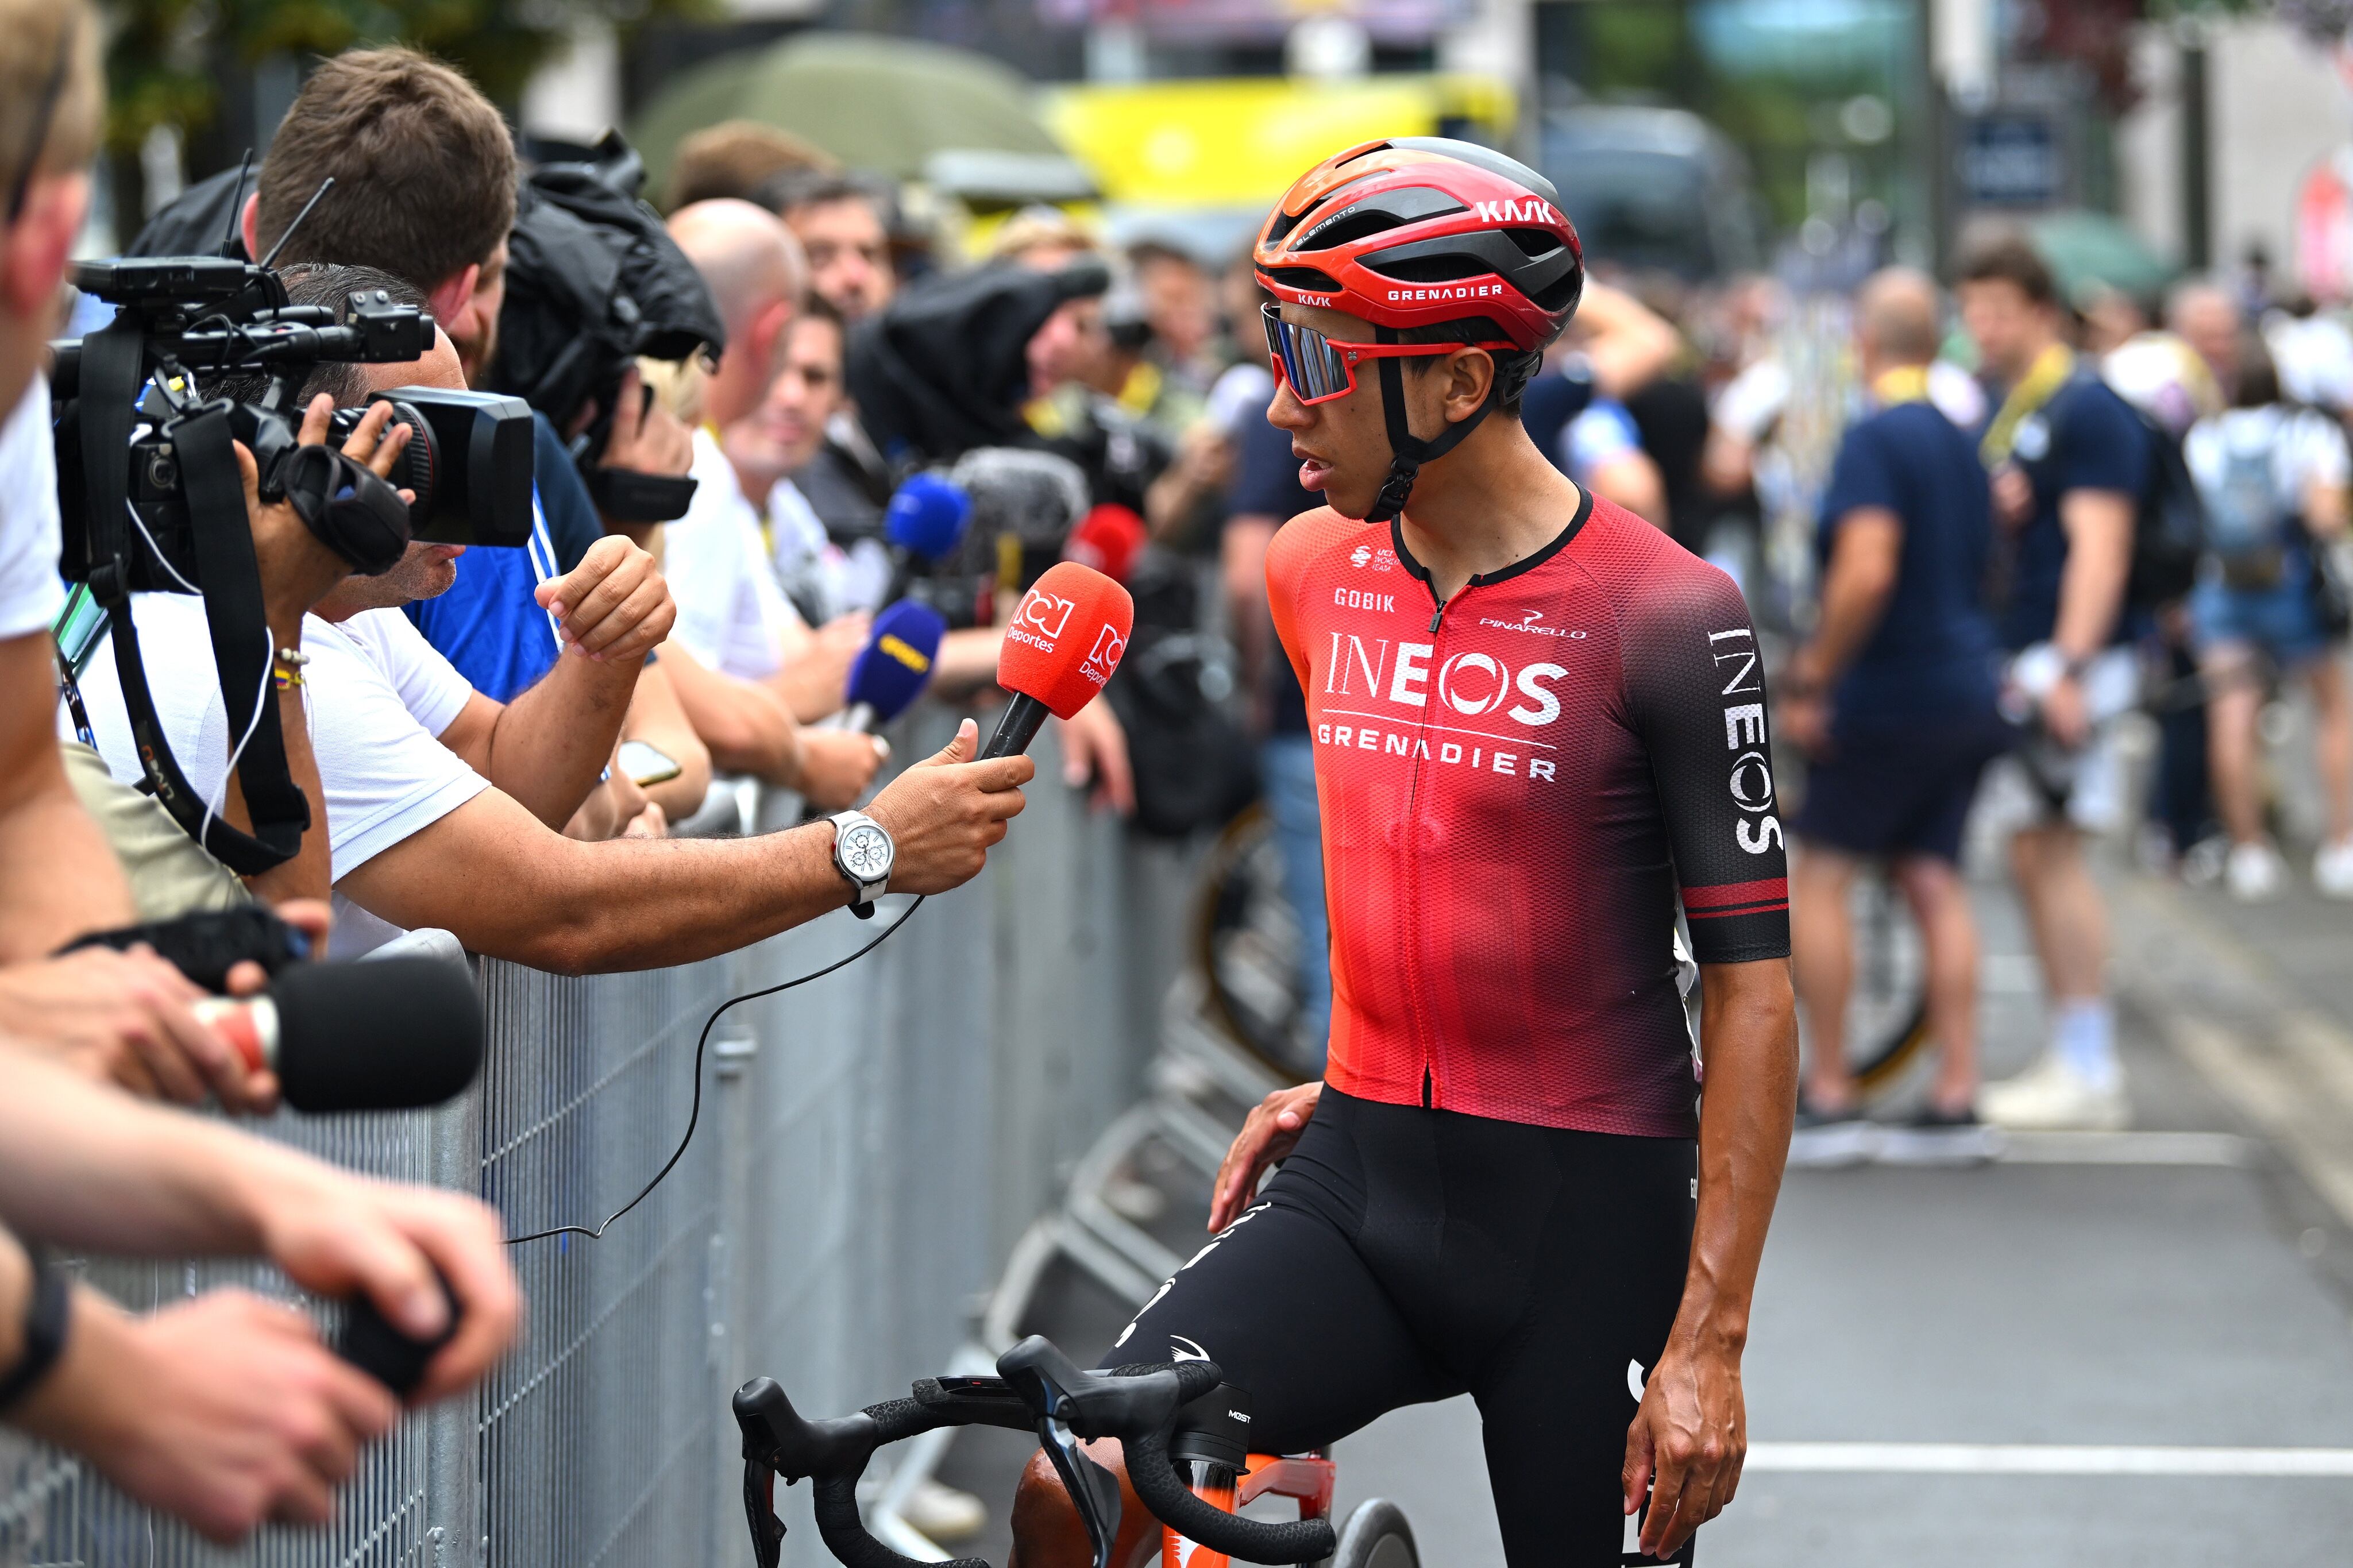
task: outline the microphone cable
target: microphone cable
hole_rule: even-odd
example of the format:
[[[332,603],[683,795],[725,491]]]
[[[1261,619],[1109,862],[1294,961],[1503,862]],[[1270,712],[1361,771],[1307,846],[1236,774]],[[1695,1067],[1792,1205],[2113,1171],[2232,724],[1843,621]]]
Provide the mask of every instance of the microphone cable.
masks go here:
[[[917,895],[892,923],[849,954],[818,969],[783,983],[735,995],[720,1004],[708,1017],[699,1036],[694,1054],[693,1089],[688,1125],[677,1146],[656,1173],[635,1196],[593,1228],[568,1224],[505,1238],[508,1247],[560,1236],[575,1235],[599,1241],[610,1226],[639,1205],[681,1161],[697,1130],[703,1094],[702,1071],[709,1037],[720,1016],[742,1003],[769,996],[828,975],[867,955],[904,925],[929,895]]]

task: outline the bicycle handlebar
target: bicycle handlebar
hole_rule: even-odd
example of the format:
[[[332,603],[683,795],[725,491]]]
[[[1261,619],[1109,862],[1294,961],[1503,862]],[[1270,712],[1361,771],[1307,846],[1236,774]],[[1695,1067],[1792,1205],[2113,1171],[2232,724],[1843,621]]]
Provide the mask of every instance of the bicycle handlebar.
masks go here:
[[[876,1447],[943,1426],[977,1425],[1036,1431],[1085,1521],[1102,1568],[1117,1526],[1120,1498],[1109,1474],[1080,1453],[1076,1440],[1115,1436],[1124,1443],[1138,1496],[1154,1515],[1189,1539],[1235,1559],[1260,1563],[1293,1563],[1329,1557],[1337,1547],[1330,1521],[1320,1519],[1277,1524],[1244,1519],[1213,1507],[1193,1494],[1167,1452],[1178,1411],[1221,1382],[1214,1363],[1192,1362],[1124,1366],[1108,1373],[1084,1373],[1041,1336],[1031,1336],[998,1360],[999,1376],[919,1379],[909,1398],[884,1401],[847,1416],[812,1421],[798,1415],[779,1384],[762,1376],[738,1390],[733,1405],[744,1438],[745,1502],[759,1568],[777,1568],[785,1531],[773,1508],[774,1482],[811,1479],[818,1527],[828,1549],[849,1568],[924,1568],[867,1532],[857,1501],[857,1485]],[[955,1559],[946,1568],[989,1568],[981,1559]]]

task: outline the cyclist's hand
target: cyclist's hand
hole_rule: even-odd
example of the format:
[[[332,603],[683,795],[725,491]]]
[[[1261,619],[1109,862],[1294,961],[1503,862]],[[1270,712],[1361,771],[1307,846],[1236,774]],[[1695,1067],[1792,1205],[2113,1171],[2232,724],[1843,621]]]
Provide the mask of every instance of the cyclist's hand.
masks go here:
[[[1746,1452],[1745,1405],[1736,1351],[1699,1349],[1672,1342],[1647,1380],[1636,1417],[1630,1428],[1621,1475],[1624,1513],[1636,1513],[1647,1491],[1651,1501],[1641,1541],[1642,1550],[1655,1560],[1671,1558],[1697,1528],[1721,1512],[1736,1492]]]
[[[1025,807],[1020,787],[1034,776],[1035,763],[1025,755],[973,762],[978,744],[976,723],[966,718],[947,747],[926,762],[910,767],[884,788],[869,807],[869,815],[890,833],[897,849],[890,882],[891,891],[928,894],[946,891],[979,874],[989,848],[1004,837],[1008,821]],[[807,731],[803,742],[824,731]]]
[[[1293,1151],[1318,1102],[1324,1086],[1320,1080],[1271,1092],[1250,1114],[1226,1156],[1215,1180],[1208,1229],[1217,1233],[1234,1222],[1249,1205],[1267,1168]]]

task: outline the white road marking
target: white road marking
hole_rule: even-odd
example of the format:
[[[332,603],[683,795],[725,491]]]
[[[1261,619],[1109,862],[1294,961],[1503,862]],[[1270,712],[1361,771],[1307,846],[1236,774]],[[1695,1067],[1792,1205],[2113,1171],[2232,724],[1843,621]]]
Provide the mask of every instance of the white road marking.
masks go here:
[[[1748,1472],[2253,1478],[2353,1478],[2353,1448],[2116,1447],[2004,1444],[1764,1442],[1751,1444],[1744,1469]]]

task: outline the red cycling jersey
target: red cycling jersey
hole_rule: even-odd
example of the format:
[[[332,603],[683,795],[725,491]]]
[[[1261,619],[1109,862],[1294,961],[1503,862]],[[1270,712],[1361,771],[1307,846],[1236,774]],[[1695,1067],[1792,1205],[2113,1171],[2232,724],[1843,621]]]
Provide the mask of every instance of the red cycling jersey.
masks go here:
[[[1628,511],[1589,496],[1550,546],[1503,571],[1474,577],[1441,607],[1396,523],[1378,531],[1323,508],[1294,519],[1276,534],[1266,566],[1275,627],[1307,693],[1321,807],[1335,992],[1326,1081],[1350,1096],[1618,1135],[1694,1136],[1695,1076],[1672,938],[1678,890],[1702,963],[1778,958],[1789,953],[1785,855],[1770,773],[1762,668],[1747,608],[1730,579]]]

